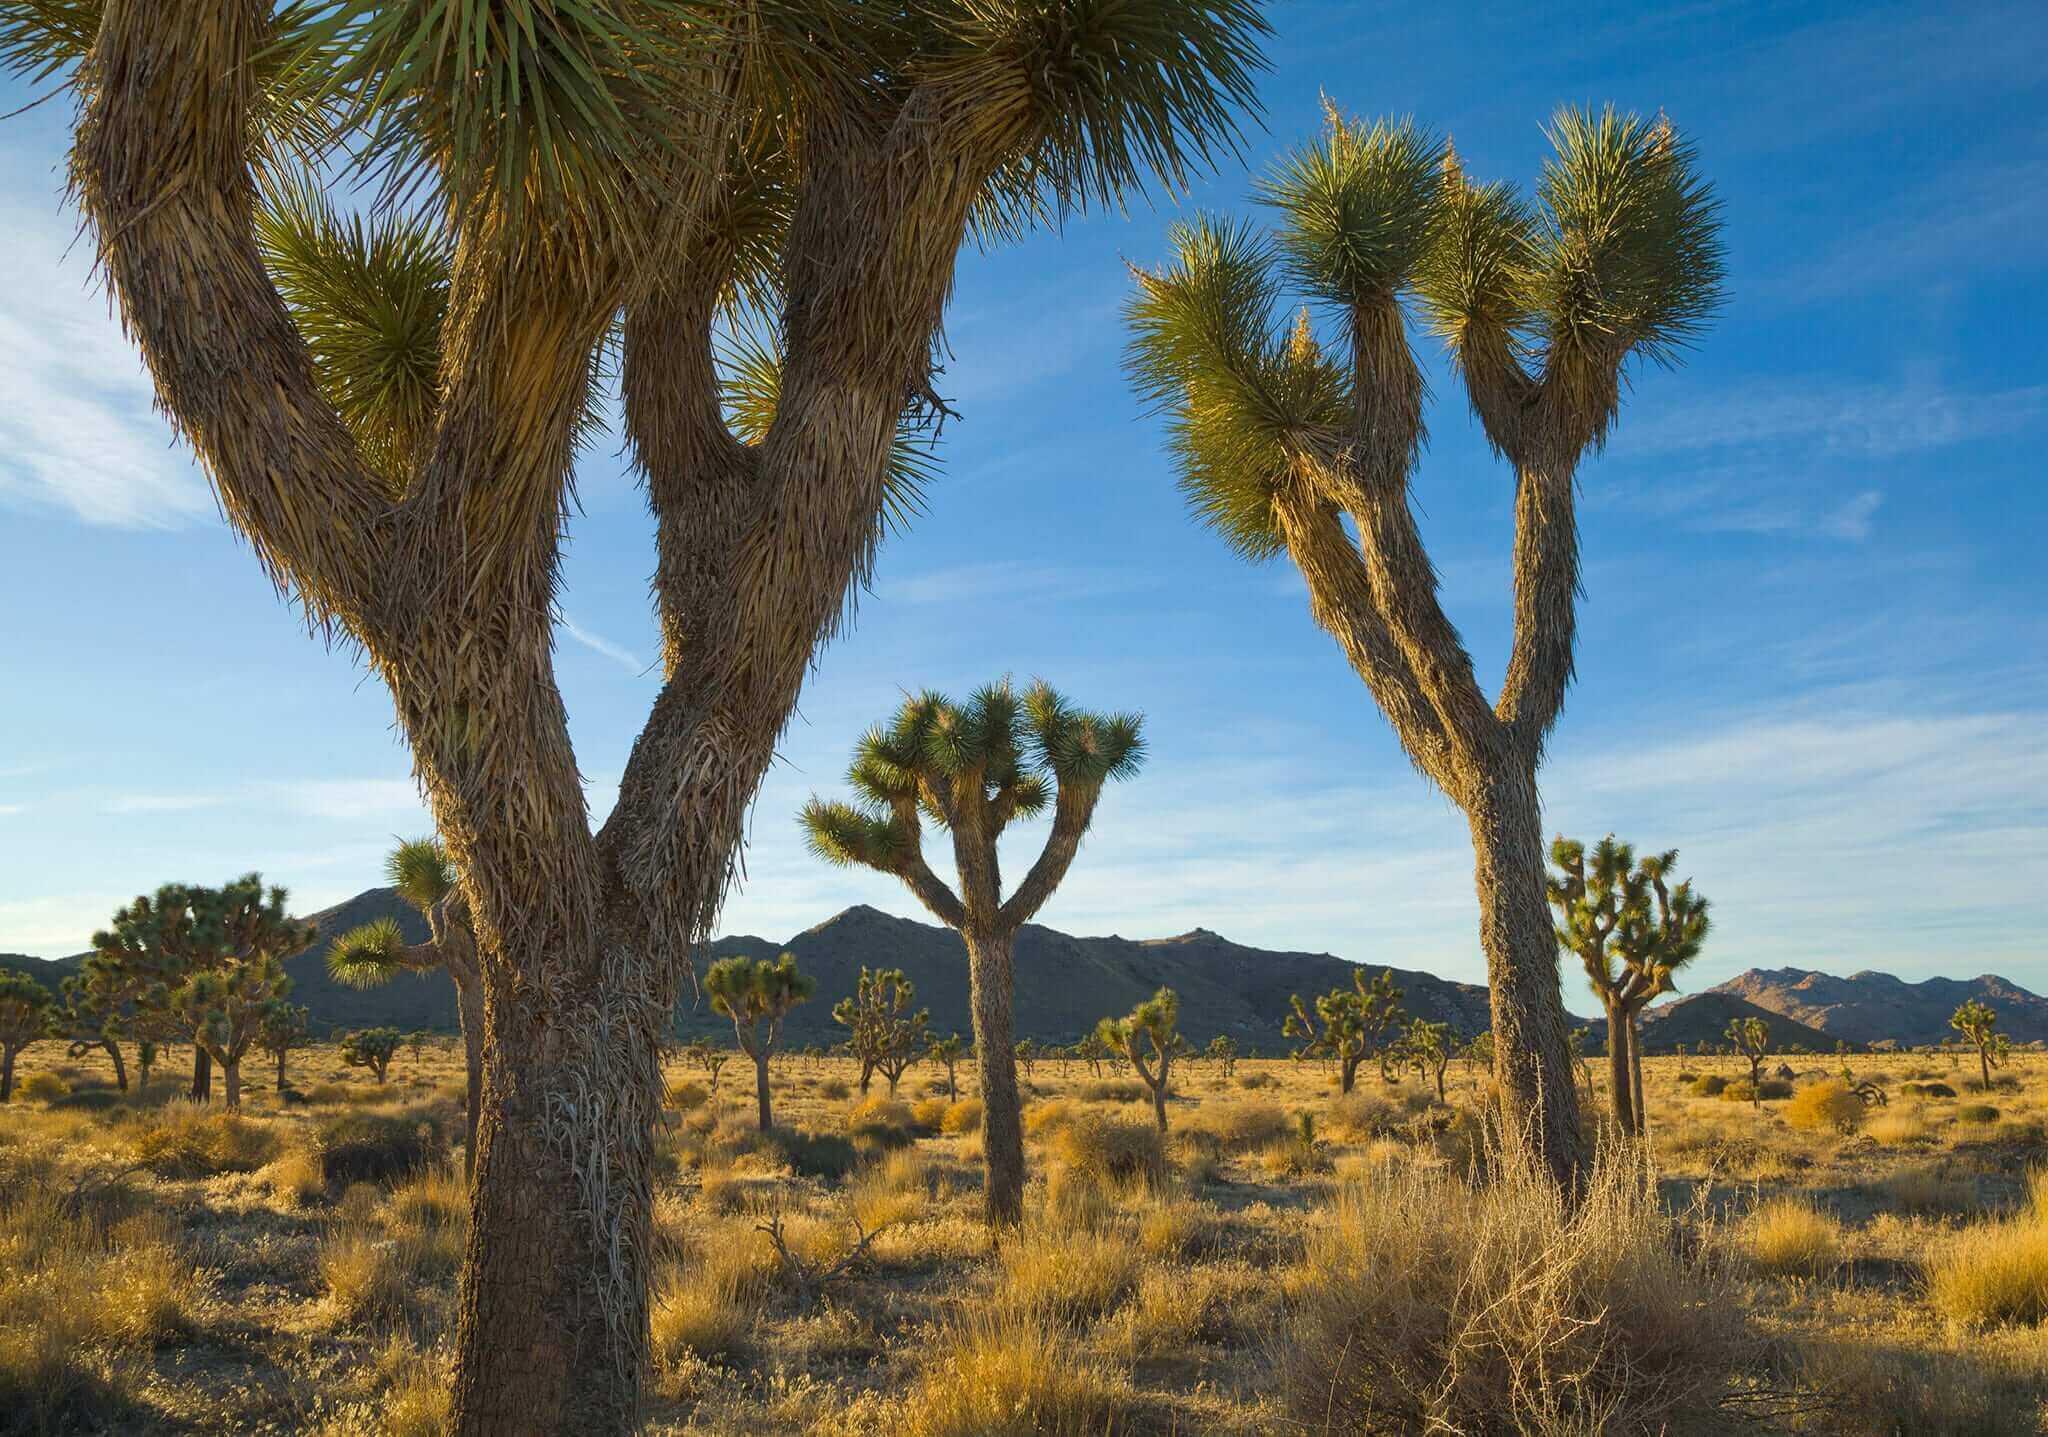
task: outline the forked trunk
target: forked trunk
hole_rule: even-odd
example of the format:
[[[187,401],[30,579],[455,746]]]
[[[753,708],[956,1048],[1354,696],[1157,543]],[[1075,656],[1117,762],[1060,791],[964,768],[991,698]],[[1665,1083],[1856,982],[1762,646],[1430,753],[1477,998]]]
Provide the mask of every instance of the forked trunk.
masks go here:
[[[189,1097],[194,1102],[210,1102],[212,1086],[212,1062],[210,1054],[202,1047],[195,1044],[195,1052],[192,1081]]]
[[[1637,1130],[1633,1100],[1633,1081],[1630,1063],[1629,1016],[1622,1002],[1616,997],[1607,1002],[1608,1033],[1607,1052],[1610,1073],[1609,1077],[1614,1119],[1618,1130],[1624,1135],[1633,1135]]]
[[[1475,854],[1475,878],[1481,913],[1481,939],[1488,966],[1496,1082],[1501,1093],[1505,1135],[1568,1192],[1578,1191],[1587,1165],[1559,975],[1555,933],[1546,893],[1540,804],[1532,772],[1513,772],[1481,785],[1468,809]]]
[[[115,1072],[118,1091],[125,1093],[130,1087],[124,1057],[118,1042],[106,1040],[101,1043],[110,1056]]]
[[[1006,1227],[1021,1223],[1025,1172],[1013,1031],[1012,1000],[1014,982],[1010,938],[994,933],[966,934],[969,958],[973,1029],[983,1105],[983,1140],[986,1172],[985,1213],[991,1226]]]
[[[1363,1059],[1363,1053],[1355,1056],[1347,1056],[1342,1059],[1340,1067],[1340,1093],[1349,1095],[1354,1088],[1357,1071]]]
[[[768,1052],[764,1049],[755,1058],[757,1111],[759,1131],[766,1132],[772,1127],[771,1095]]]
[[[1152,1097],[1156,1124],[1159,1132],[1163,1135],[1167,1132],[1168,1125],[1166,1104],[1167,1088],[1163,1072],[1160,1081],[1152,1087]]]

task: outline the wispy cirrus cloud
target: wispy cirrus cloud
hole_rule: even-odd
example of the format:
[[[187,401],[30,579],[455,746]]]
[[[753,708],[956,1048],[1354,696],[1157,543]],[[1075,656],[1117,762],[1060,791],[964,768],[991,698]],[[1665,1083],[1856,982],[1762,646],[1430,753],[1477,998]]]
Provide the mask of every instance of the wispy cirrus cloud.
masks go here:
[[[1131,592],[1158,584],[1158,577],[1126,571],[1024,561],[993,561],[949,567],[882,581],[876,585],[876,596],[881,600],[912,604],[943,604],[985,599],[1032,597],[1079,599]]]
[[[575,642],[609,659],[635,674],[644,674],[650,666],[631,650],[577,624],[572,618],[564,614],[558,617],[558,625],[567,636]]]
[[[1634,414],[1619,429],[1609,449],[1617,459],[1732,450],[1766,450],[1777,456],[1797,453],[1856,460],[1886,459],[2028,431],[2048,420],[2048,384],[1976,392],[1919,378],[1892,384],[1859,383],[1805,376],[1759,379],[1714,390],[1688,391],[1684,399],[1650,415]]]
[[[16,194],[8,196],[9,219],[0,226],[0,249],[10,257],[6,280],[0,282],[0,390],[8,399],[0,408],[0,502],[23,508],[63,511],[86,523],[136,529],[170,529],[212,518],[215,506],[205,482],[153,407],[153,388],[139,357],[121,333],[104,296],[87,292],[90,244],[71,247],[52,205],[47,224],[29,222],[37,202]]]

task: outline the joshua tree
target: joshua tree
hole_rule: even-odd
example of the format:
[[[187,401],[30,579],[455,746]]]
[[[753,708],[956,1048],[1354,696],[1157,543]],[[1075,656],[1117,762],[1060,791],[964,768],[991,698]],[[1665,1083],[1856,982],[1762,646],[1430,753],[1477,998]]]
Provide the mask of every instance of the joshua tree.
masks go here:
[[[16,1057],[29,1045],[49,1035],[49,1021],[56,1002],[50,991],[35,979],[24,974],[0,971],[0,1102],[11,1101]]]
[[[310,1042],[310,1012],[305,1006],[279,1002],[265,1014],[257,1040],[259,1048],[276,1061],[275,1088],[280,1093],[287,1089],[286,1064],[289,1052]]]
[[[1134,774],[1143,760],[1142,720],[1136,715],[1093,713],[1077,709],[1043,682],[1034,683],[1019,700],[1007,680],[978,690],[964,705],[930,692],[908,699],[891,726],[873,728],[861,741],[847,778],[859,797],[854,805],[810,799],[801,818],[814,852],[834,863],[863,865],[901,878],[936,917],[962,934],[969,958],[974,1043],[984,1105],[985,1201],[990,1222],[1003,1227],[1021,1222],[1024,1166],[1013,1025],[1013,945],[1016,932],[1052,895],[1074,859],[1107,782]],[[1004,898],[997,856],[998,839],[1013,820],[1051,806],[1053,818],[1046,844],[1021,883]],[[957,895],[929,866],[922,848],[925,818],[950,831],[959,887]]]
[[[861,967],[855,994],[841,1000],[832,1011],[833,1018],[848,1029],[853,1052],[861,1064],[860,1090],[865,1095],[875,1072],[880,1071],[888,1081],[890,1095],[894,1097],[903,1072],[918,1060],[926,1044],[929,1010],[909,1010],[915,998],[915,986],[900,969],[872,971]]]
[[[1406,1052],[1421,1074],[1433,1077],[1440,1102],[1447,1101],[1445,1071],[1455,1051],[1455,1038],[1447,1023],[1416,1019],[1410,1024],[1404,1039]]]
[[[1283,1025],[1283,1034],[1298,1041],[1297,1057],[1322,1056],[1338,1064],[1341,1093],[1353,1091],[1356,1071],[1365,1059],[1384,1055],[1388,1038],[1407,1017],[1399,1005],[1401,993],[1387,969],[1368,984],[1362,967],[1354,971],[1351,989],[1337,988],[1314,1000],[1313,1013],[1298,994],[1291,997],[1292,1012]]]
[[[963,1052],[964,1044],[958,1033],[940,1037],[934,1036],[928,1040],[927,1054],[932,1060],[943,1065],[946,1073],[947,1094],[949,1101],[958,1101],[957,1078],[957,1066]]]
[[[1490,1032],[1482,1031],[1474,1036],[1463,1045],[1462,1056],[1470,1063],[1490,1071],[1493,1066],[1493,1046]]]
[[[265,958],[281,961],[313,943],[317,929],[286,915],[287,892],[281,887],[266,888],[253,872],[216,889],[180,884],[163,885],[153,897],[139,897],[115,914],[110,928],[96,933],[86,971],[89,982],[106,985],[108,1001],[133,1002],[140,1037],[191,1039],[197,1011],[184,1009],[178,999],[194,978]],[[199,1041],[195,1046],[192,1099],[210,1100],[215,1046]],[[231,993],[209,988],[204,992],[240,1011],[243,989],[238,978]]]
[[[226,1108],[238,1109],[241,1095],[240,1062],[253,1047],[292,985],[277,959],[263,952],[191,974],[170,996],[170,1005],[194,1041],[223,1072]]]
[[[730,1059],[732,1052],[697,1038],[682,1049],[685,1060],[700,1068],[706,1075],[711,1096],[716,1096],[723,1068]]]
[[[70,169],[104,277],[169,412],[262,564],[323,633],[347,635],[390,689],[436,821],[470,894],[493,1018],[470,1242],[455,1345],[455,1431],[624,1431],[634,1418],[645,1342],[652,1130],[659,1116],[659,1042],[690,952],[715,923],[754,796],[819,644],[839,627],[892,503],[891,449],[906,408],[933,415],[934,344],[961,245],[1127,196],[1151,175],[1178,186],[1252,103],[1262,25],[1255,0],[913,0],[906,4],[589,3],[277,5],[274,1],[0,0],[0,64],[42,75],[70,70],[82,102]],[[554,596],[573,459],[619,316],[626,433],[659,529],[654,592],[664,636],[662,684],[608,820],[593,832],[552,667]],[[779,320],[774,416],[730,433],[713,343],[726,299],[758,292]],[[336,217],[320,185],[360,154],[386,167],[388,204],[361,224]]]
[[[1161,987],[1153,997],[1138,1004],[1126,1018],[1102,1018],[1096,1032],[1110,1052],[1127,1060],[1151,1092],[1157,1126],[1162,1135],[1167,1131],[1166,1099],[1170,1090],[1171,1068],[1176,1058],[1187,1050],[1178,1031],[1178,995],[1169,987]]]
[[[1998,1017],[1996,1011],[1980,1000],[1970,998],[1956,1009],[1950,1020],[1950,1026],[1960,1033],[1976,1050],[1979,1056],[1983,1089],[1988,1092],[1991,1087],[1991,1070],[2000,1064],[2007,1050],[1998,1040],[2004,1036],[1994,1032]]]
[[[1226,1083],[1233,1077],[1237,1058],[1237,1045],[1228,1035],[1217,1035],[1208,1045],[1204,1054],[1217,1064],[1219,1082]]]
[[[1017,1042],[1014,1046],[1014,1054],[1017,1066],[1029,1081],[1035,1074],[1035,1066],[1040,1050],[1036,1042],[1028,1037]]]
[[[477,944],[467,899],[448,851],[438,839],[427,837],[400,842],[386,857],[384,873],[399,897],[423,916],[430,934],[426,943],[408,944],[397,922],[388,918],[371,921],[337,937],[326,959],[329,974],[346,985],[365,988],[386,982],[402,970],[420,973],[438,969],[446,973],[456,991],[458,1020],[464,1040],[466,1068],[465,1178],[474,1172],[484,1072],[485,998]]]
[[[1753,1105],[1760,1102],[1762,1077],[1761,1073],[1762,1065],[1771,1048],[1770,1030],[1766,1020],[1759,1016],[1732,1018],[1724,1032],[1734,1052],[1748,1061],[1750,1069],[1750,1086]]]
[[[348,1067],[368,1067],[380,1085],[387,1081],[388,1067],[403,1040],[399,1031],[388,1026],[351,1032],[342,1040],[341,1057]]]
[[[1664,120],[1562,110],[1549,128],[1555,151],[1529,204],[1505,184],[1472,185],[1445,141],[1408,124],[1352,124],[1331,109],[1325,137],[1286,158],[1256,192],[1278,217],[1274,242],[1247,226],[1203,217],[1173,230],[1174,259],[1161,273],[1141,273],[1129,308],[1131,368],[1142,395],[1169,416],[1172,448],[1192,510],[1249,560],[1288,554],[1307,582],[1312,617],[1339,642],[1418,770],[1466,812],[1474,847],[1499,1084],[1512,1130],[1569,1190],[1589,1156],[1575,1099],[1554,937],[1546,908],[1537,770],[1572,674],[1579,567],[1575,501],[1578,467],[1611,434],[1631,361],[1672,361],[1717,307],[1722,269],[1716,205],[1688,147]],[[1514,634],[1503,683],[1489,702],[1459,633],[1444,612],[1408,492],[1422,451],[1425,380],[1407,336],[1410,306],[1441,339],[1490,444],[1515,470]],[[1335,347],[1326,349],[1304,309],[1290,339],[1273,329],[1283,281],[1326,312]]]
[[[1608,834],[1588,853],[1582,843],[1558,837],[1552,844],[1551,861],[1558,871],[1546,881],[1549,899],[1556,912],[1558,942],[1578,956],[1607,1015],[1607,1050],[1615,1122],[1622,1133],[1640,1137],[1646,1122],[1637,1024],[1640,1012],[1652,1000],[1675,989],[1672,974],[1698,956],[1709,928],[1708,902],[1694,893],[1689,879],[1669,887],[1668,879],[1678,860],[1676,849],[1636,860],[1633,848]]]
[[[703,986],[714,1010],[731,1018],[738,1046],[755,1062],[758,1127],[764,1133],[773,1126],[768,1059],[776,1048],[784,1019],[793,1007],[812,998],[816,981],[798,971],[795,954],[784,951],[776,961],[733,956],[714,963],[705,975]]]
[[[129,1085],[120,1039],[124,1032],[124,1014],[110,989],[95,983],[90,959],[85,972],[62,979],[58,1004],[51,1010],[50,1023],[53,1035],[68,1041],[67,1056],[75,1061],[96,1049],[107,1053],[113,1066],[118,1090],[127,1093]]]

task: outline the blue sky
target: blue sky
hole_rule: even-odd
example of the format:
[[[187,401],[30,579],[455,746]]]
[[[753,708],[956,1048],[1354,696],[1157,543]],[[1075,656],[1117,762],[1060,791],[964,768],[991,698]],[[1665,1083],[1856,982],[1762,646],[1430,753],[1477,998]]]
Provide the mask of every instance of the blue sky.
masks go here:
[[[1586,568],[1578,678],[1543,778],[1549,829],[1679,848],[1719,921],[1689,988],[1758,964],[2006,976],[2048,988],[2039,900],[2048,890],[2048,586],[2042,558],[2048,381],[2048,14],[2038,6],[1413,7],[1278,3],[1254,170],[1319,124],[1319,92],[1359,114],[1409,114],[1451,133],[1471,174],[1530,183],[1546,150],[1539,125],[1563,101],[1665,110],[1695,141],[1727,207],[1729,306],[1683,371],[1640,373],[1609,451],[1582,471]],[[811,788],[836,793],[849,744],[907,688],[1043,674],[1086,704],[1146,711],[1151,762],[1106,798],[1083,856],[1041,920],[1075,932],[1153,936],[1205,925],[1241,941],[1482,977],[1464,821],[1413,774],[1284,564],[1246,567],[1184,516],[1154,422],[1142,416],[1119,371],[1125,262],[1157,263],[1176,207],[1160,202],[962,261],[942,388],[958,410],[926,516],[887,546],[854,632],[824,653],[752,819],[746,876],[725,928],[782,938],[855,901],[921,917],[890,879],[824,869],[802,850],[792,815]],[[426,827],[384,692],[346,653],[325,651],[265,583],[159,418],[59,202],[63,114],[50,104],[0,130],[0,653],[0,950],[67,954],[125,898],[173,877],[213,882],[258,867],[310,911],[371,885],[389,836]],[[650,524],[610,441],[586,458],[568,550],[557,663],[595,813],[601,814],[654,691]],[[1457,617],[1491,686],[1506,655],[1511,478],[1481,444],[1454,383],[1431,351],[1436,396],[1415,496]],[[1184,204],[1242,210],[1248,172],[1228,165]],[[1039,835],[1019,833],[1006,862],[1020,873]]]

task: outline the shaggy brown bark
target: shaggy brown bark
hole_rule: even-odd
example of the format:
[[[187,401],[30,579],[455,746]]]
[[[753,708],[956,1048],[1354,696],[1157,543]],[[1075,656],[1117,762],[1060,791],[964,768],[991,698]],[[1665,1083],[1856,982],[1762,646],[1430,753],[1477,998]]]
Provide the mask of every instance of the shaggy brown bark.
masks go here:
[[[966,934],[969,960],[972,1026],[983,1107],[982,1137],[986,1167],[985,1216],[992,1225],[1009,1228],[1022,1222],[1025,1168],[1012,1010],[1014,979],[1011,936],[990,931]]]

